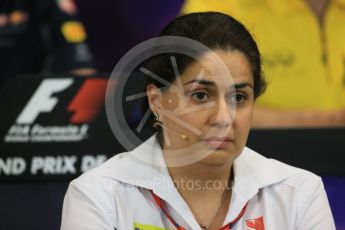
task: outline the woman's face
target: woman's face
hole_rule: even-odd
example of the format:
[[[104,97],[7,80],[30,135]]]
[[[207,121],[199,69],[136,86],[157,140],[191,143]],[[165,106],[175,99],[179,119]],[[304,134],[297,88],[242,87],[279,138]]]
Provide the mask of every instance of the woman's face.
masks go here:
[[[215,53],[220,57],[228,71],[227,74],[223,71],[219,71],[219,66],[215,65],[210,53],[206,53],[199,61],[194,63],[187,68],[181,76],[180,80],[175,80],[169,89],[160,94],[158,100],[158,106],[152,106],[151,100],[150,105],[158,115],[166,128],[163,128],[164,138],[164,150],[173,150],[190,149],[193,145],[209,153],[201,162],[209,164],[221,164],[232,162],[241,152],[245,145],[251,124],[254,103],[253,82],[253,74],[249,63],[244,54],[238,51],[233,51],[215,50]],[[181,135],[185,135],[188,138],[182,138]],[[189,154],[187,150],[184,154]]]

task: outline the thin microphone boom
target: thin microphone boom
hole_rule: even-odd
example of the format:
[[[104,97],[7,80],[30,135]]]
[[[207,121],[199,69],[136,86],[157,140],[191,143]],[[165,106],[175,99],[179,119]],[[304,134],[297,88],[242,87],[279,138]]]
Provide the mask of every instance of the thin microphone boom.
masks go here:
[[[160,126],[166,130],[170,132],[175,134],[176,135],[180,136],[181,138],[188,141],[189,139],[185,134],[181,134],[174,131],[166,127],[160,122],[155,122],[154,127],[157,127],[158,125]]]

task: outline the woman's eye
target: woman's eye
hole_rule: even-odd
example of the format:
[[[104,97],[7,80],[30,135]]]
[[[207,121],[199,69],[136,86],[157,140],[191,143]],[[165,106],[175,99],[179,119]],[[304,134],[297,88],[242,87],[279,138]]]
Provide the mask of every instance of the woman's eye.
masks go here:
[[[231,95],[231,99],[230,97],[231,103],[241,104],[244,103],[247,98],[245,95],[237,93],[236,92],[235,94]]]
[[[209,97],[207,93],[203,92],[197,92],[195,93],[194,93],[191,95],[193,99],[197,100],[198,101],[202,101],[200,102],[205,101],[209,98]]]

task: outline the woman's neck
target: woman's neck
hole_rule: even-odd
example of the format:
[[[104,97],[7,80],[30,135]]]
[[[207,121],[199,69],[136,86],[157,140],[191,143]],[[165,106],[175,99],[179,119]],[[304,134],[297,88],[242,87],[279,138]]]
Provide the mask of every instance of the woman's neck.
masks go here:
[[[220,164],[215,165],[204,163],[202,160],[189,165],[180,167],[167,167],[171,176],[175,186],[189,207],[200,226],[207,226],[206,229],[219,229],[223,224],[229,208],[232,194],[232,179],[233,175],[232,168],[232,163]]]
[[[230,188],[232,181],[232,163],[229,163],[220,165],[216,165],[208,164],[201,161],[185,166],[177,167],[168,167],[169,172],[175,185],[180,192],[187,193],[191,193],[202,192],[203,194],[208,193],[214,193],[218,194],[223,192],[225,190]]]

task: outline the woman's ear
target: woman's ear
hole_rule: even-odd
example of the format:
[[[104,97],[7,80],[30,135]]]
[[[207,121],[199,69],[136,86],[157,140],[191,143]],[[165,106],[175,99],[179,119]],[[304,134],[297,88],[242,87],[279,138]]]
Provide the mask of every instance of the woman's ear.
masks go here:
[[[153,84],[149,84],[146,89],[148,101],[148,103],[152,112],[156,114],[158,114],[158,112],[161,108],[161,92],[159,88]]]

